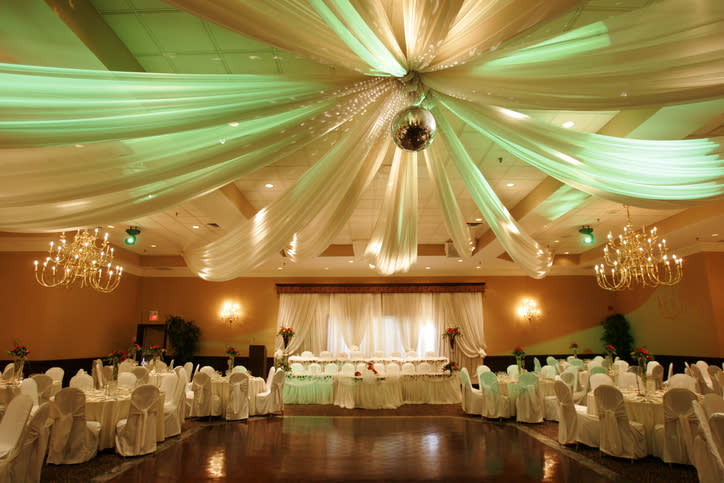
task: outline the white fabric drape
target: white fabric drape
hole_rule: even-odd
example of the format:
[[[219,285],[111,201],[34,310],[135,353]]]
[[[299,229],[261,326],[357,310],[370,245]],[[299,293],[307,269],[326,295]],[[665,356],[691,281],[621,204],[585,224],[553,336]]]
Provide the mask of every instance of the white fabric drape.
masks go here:
[[[433,299],[436,325],[438,334],[442,334],[447,327],[458,327],[464,336],[455,338],[456,350],[462,354],[460,360],[456,361],[460,367],[467,367],[469,371],[475,371],[477,366],[483,363],[483,359],[487,355],[484,328],[482,293],[441,293],[435,295]],[[449,344],[445,343],[441,345],[440,353],[452,358]]]
[[[432,294],[426,293],[391,293],[382,295],[383,307],[383,311],[386,317],[390,317],[395,321],[399,328],[404,351],[421,351],[420,342],[421,331],[432,325],[433,321],[432,300]]]
[[[354,347],[361,348],[370,323],[374,320],[378,320],[381,314],[380,299],[378,294],[332,294],[330,298],[330,324],[334,324],[342,334],[346,346],[351,349]]]
[[[317,354],[327,348],[327,323],[329,312],[329,295],[323,294],[280,294],[278,317],[278,327],[292,327],[295,332],[287,347],[287,353],[301,352],[300,348],[304,345],[304,350],[310,350]],[[283,348],[283,342],[281,336],[277,336],[275,351]]]

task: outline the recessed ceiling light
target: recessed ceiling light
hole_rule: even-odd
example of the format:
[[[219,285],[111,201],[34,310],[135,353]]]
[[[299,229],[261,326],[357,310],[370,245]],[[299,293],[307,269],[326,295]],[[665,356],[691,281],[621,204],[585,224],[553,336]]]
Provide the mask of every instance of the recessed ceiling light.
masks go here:
[[[236,127],[240,124],[237,122],[231,122],[227,124],[232,127]]]
[[[107,228],[111,228],[112,229],[116,227],[113,225],[107,225]]]
[[[277,266],[277,270],[281,271],[282,269],[283,271],[283,267],[279,266],[278,268]]]
[[[719,236],[719,235],[718,233],[714,233],[710,236],[715,237]]]
[[[475,221],[478,222],[482,222],[483,220],[483,218],[476,218]]]
[[[195,229],[199,229],[200,227],[200,225],[193,225],[192,228]]]
[[[570,128],[574,126],[576,124],[572,121],[567,121],[562,124],[562,126],[565,128]]]
[[[564,254],[569,254],[569,251],[565,251]]]
[[[221,145],[225,144],[226,140],[224,139],[220,139],[220,144],[223,144]]]
[[[479,266],[474,267],[477,269],[481,269],[481,266],[477,265]]]
[[[373,264],[369,264],[369,268],[371,269],[375,269],[375,265]]]
[[[348,260],[348,263],[354,263],[354,260]]]
[[[158,246],[155,244],[151,244],[152,249],[153,248],[156,248]]]
[[[269,183],[265,184],[265,187],[268,188],[273,188],[274,186],[273,184]]]
[[[515,185],[515,183],[507,183],[506,186],[509,187],[514,187]]]
[[[325,267],[322,269],[326,270],[329,270],[329,267]]]
[[[457,259],[457,262],[461,262],[460,263],[464,261],[461,259]]]
[[[75,147],[77,148],[81,148],[86,147],[82,144],[76,144]]]
[[[426,270],[430,270],[432,268],[430,266],[426,266],[425,268]]]

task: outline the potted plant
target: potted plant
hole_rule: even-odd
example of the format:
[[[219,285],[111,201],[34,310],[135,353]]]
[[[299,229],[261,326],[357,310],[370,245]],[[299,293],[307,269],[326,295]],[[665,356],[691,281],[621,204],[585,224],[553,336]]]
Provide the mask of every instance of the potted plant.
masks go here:
[[[194,353],[198,351],[201,332],[200,328],[192,321],[185,321],[182,317],[174,315],[169,315],[166,321],[166,331],[168,339],[174,350],[176,360],[181,364],[192,360]]]
[[[608,316],[603,322],[603,335],[601,339],[604,345],[610,345],[616,348],[616,351],[620,357],[624,357],[628,355],[633,351],[634,339],[631,333],[630,325],[623,315],[619,314]]]

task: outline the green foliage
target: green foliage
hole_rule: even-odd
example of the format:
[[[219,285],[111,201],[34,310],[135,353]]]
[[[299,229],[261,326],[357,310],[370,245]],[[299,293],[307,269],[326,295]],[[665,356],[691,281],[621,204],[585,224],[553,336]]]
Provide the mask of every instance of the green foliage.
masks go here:
[[[192,321],[185,321],[182,317],[174,315],[168,315],[166,322],[166,330],[168,339],[174,350],[176,364],[179,365],[192,360],[194,353],[198,351],[201,332],[200,328]]]
[[[621,358],[630,360],[629,354],[633,351],[634,339],[631,333],[631,328],[629,323],[622,314],[616,314],[608,317],[603,322],[603,335],[601,338],[605,346],[609,344],[613,346],[616,352]]]

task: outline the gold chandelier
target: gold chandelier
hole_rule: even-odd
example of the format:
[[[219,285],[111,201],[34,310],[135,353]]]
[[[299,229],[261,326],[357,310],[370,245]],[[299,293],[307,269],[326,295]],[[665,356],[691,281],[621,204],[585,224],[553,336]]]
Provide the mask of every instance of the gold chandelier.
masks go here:
[[[102,240],[98,240],[98,227],[92,233],[87,230],[80,230],[76,233],[72,243],[68,244],[63,232],[58,243],[50,241],[49,255],[42,264],[35,260],[35,277],[38,283],[44,287],[71,286],[78,284],[81,288],[87,286],[103,293],[110,293],[118,287],[124,269],[119,265],[113,266],[114,250],[109,245],[107,232]]]
[[[632,225],[628,207],[626,207],[627,217],[627,223],[622,233],[615,238],[609,232],[607,245],[604,249],[604,263],[595,266],[596,277],[599,286],[607,290],[617,291],[631,288],[634,283],[644,286],[674,285],[680,282],[683,275],[682,259],[673,254],[669,256],[665,240],[657,241],[657,227],[652,228],[647,235],[643,228],[640,232],[634,230]]]

